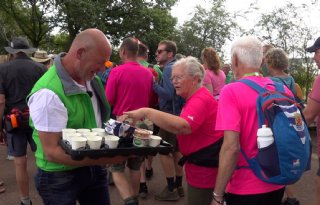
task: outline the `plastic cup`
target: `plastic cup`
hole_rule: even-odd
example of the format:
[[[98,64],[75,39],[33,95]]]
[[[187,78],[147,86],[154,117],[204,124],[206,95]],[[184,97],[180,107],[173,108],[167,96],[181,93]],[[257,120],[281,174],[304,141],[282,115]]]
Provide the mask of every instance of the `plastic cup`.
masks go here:
[[[152,135],[151,134],[149,141],[149,146],[154,147],[160,146],[159,145],[161,142],[162,138],[158,136]]]
[[[83,137],[87,138],[93,136],[97,136],[97,133],[93,132],[82,132],[84,133],[80,133]]]
[[[150,136],[146,138],[144,137],[139,137],[134,135],[133,141],[133,145],[137,147],[145,147],[149,146],[149,144]]]
[[[81,129],[76,129],[77,132],[83,134],[84,133],[88,133],[92,131],[89,129],[79,128]]]
[[[105,145],[106,143],[109,147],[110,148],[117,148],[119,141],[119,137],[112,135],[106,135],[105,138]]]
[[[65,128],[63,129],[62,130],[62,138],[63,140],[67,140],[68,142],[68,135],[71,133],[76,133],[76,129],[69,128]]]
[[[94,133],[97,133],[98,136],[104,137],[107,133],[106,134],[105,129],[101,128],[93,128],[90,130]]]
[[[82,137],[71,137],[71,146],[73,150],[76,150],[80,148],[85,148],[87,140],[86,138]]]
[[[71,139],[74,137],[81,137],[83,136],[79,133],[66,133],[64,134],[66,138],[66,142],[67,140],[71,145]]]
[[[87,142],[91,150],[92,149],[100,149],[102,140],[102,137],[100,136],[96,136],[92,135],[94,136],[88,136],[87,138]]]

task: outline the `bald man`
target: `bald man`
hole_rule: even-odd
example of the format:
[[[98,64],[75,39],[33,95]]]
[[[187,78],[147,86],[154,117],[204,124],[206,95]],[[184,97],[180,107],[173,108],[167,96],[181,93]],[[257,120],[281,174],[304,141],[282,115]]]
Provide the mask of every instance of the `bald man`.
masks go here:
[[[35,179],[35,183],[38,191],[43,200],[43,204],[75,205],[77,200],[82,205],[92,204],[99,205],[103,205],[110,204],[106,178],[106,171],[103,165],[110,163],[118,163],[124,161],[124,157],[105,158],[96,159],[84,158],[83,160],[75,161],[68,155],[63,150],[58,143],[62,135],[62,129],[67,128],[89,128],[102,127],[103,123],[109,119],[110,111],[110,107],[106,99],[101,81],[94,75],[99,71],[104,70],[104,62],[109,59],[112,50],[109,42],[105,35],[99,30],[95,29],[87,29],[76,36],[68,53],[61,53],[55,59],[54,63],[47,73],[36,83],[29,96],[28,103],[30,110],[30,115],[32,120],[31,125],[33,129],[33,138],[37,145],[36,158],[36,164],[38,168],[38,172]]]

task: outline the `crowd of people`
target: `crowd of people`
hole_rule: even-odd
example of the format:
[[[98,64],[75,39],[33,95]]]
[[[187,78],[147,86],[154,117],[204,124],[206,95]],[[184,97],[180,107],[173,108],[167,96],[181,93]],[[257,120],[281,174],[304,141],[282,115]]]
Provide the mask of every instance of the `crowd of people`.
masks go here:
[[[36,188],[44,204],[110,204],[108,185],[112,179],[125,205],[139,205],[139,199],[148,197],[147,179],[153,176],[152,156],[126,156],[104,157],[97,159],[85,158],[81,160],[73,160],[70,155],[66,154],[59,144],[63,128],[103,128],[105,122],[111,118],[121,121],[129,120],[133,126],[151,130],[173,146],[172,153],[159,155],[166,185],[154,198],[160,201],[176,201],[185,196],[188,205],[243,205],[300,205],[293,187],[265,182],[258,178],[248,166],[248,162],[242,153],[252,157],[257,151],[257,141],[258,119],[256,108],[256,100],[259,94],[238,80],[247,79],[271,90],[275,89],[272,85],[276,82],[283,84],[286,94],[291,97],[303,100],[301,89],[290,74],[288,54],[281,48],[265,45],[255,37],[241,37],[234,42],[231,51],[232,63],[223,65],[215,48],[207,47],[202,50],[200,60],[195,57],[179,54],[176,43],[170,40],[161,40],[156,51],[156,65],[148,62],[149,49],[145,43],[135,38],[125,38],[119,48],[121,63],[117,65],[109,61],[113,48],[104,33],[97,29],[88,29],[79,33],[73,41],[68,52],[52,56],[43,51],[31,47],[26,39],[21,37],[13,38],[10,46],[5,48],[11,57],[9,61],[0,65],[0,103],[1,131],[5,132],[9,155],[13,156],[16,170],[16,179],[20,195],[21,205],[30,205],[26,151],[28,143],[35,154],[37,170],[35,178]],[[320,113],[319,76],[315,81],[306,106],[303,112],[307,123],[311,124]],[[320,69],[320,37],[313,46],[306,48],[306,52],[314,52],[315,63]],[[320,171],[318,171],[316,192],[320,194]],[[4,182],[0,181],[0,194],[5,192]],[[14,124],[12,116],[19,116],[19,123]],[[125,168],[129,169],[130,181],[125,174]],[[184,176],[187,183],[186,191],[182,184]]]

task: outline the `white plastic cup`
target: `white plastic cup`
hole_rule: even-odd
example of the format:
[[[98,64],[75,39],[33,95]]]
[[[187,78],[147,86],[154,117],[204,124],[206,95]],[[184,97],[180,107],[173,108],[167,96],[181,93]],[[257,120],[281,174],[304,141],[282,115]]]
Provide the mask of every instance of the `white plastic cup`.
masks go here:
[[[149,141],[149,146],[154,147],[156,147],[160,145],[161,141],[162,138],[158,136],[152,135],[151,134]]]
[[[117,148],[119,141],[119,137],[112,135],[107,135],[104,137],[105,141],[105,145],[106,143],[109,147],[110,148]]]
[[[76,129],[77,132],[83,134],[84,133],[88,133],[92,131],[90,129],[80,128],[81,129]]]
[[[80,148],[85,148],[87,140],[86,138],[82,137],[72,137],[71,140],[71,146],[73,150],[76,150]]]
[[[65,133],[66,140],[71,144],[71,139],[74,137],[81,137],[83,136],[79,133]]]
[[[102,140],[102,138],[103,137],[94,135],[92,136],[88,136],[87,138],[87,142],[91,150],[92,149],[100,149]]]
[[[79,134],[83,135],[81,136],[87,138],[93,136],[97,136],[97,133],[93,132],[84,132]]]
[[[76,129],[69,128],[65,128],[63,129],[62,130],[62,138],[63,140],[67,140],[68,142],[68,135],[71,133],[76,133]]]
[[[97,133],[98,136],[104,137],[107,133],[106,134],[105,129],[101,128],[93,128],[90,130],[94,133]]]

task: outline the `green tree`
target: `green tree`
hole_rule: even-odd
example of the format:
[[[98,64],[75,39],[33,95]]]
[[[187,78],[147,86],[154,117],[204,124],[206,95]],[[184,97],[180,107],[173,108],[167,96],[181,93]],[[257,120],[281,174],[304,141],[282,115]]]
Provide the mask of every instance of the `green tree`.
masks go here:
[[[71,0],[67,1],[61,0],[56,0],[56,6],[59,11],[59,16],[62,30],[67,31],[70,37],[70,42],[76,35],[80,31],[90,27],[96,27],[100,29],[108,35],[112,41],[113,45],[118,46],[120,42],[124,37],[131,36],[135,36],[144,40],[149,44],[150,40],[155,41],[151,36],[155,34],[156,41],[157,40],[171,33],[177,21],[170,15],[169,11],[176,1],[176,0],[153,1],[141,0],[126,0],[122,1],[112,0],[105,1],[99,0],[94,1],[84,0]]]
[[[0,7],[0,13],[8,18],[10,22],[14,22],[13,26],[17,26],[20,30],[16,32],[18,33],[13,33],[13,35],[18,35],[22,34],[26,36],[31,42],[34,47],[38,47],[42,43],[44,42],[50,32],[56,25],[55,21],[53,21],[54,15],[54,9],[52,6],[53,1],[29,0],[2,0]],[[9,23],[7,26],[11,26]]]
[[[305,50],[307,43],[312,38],[312,29],[304,21],[304,17],[307,11],[317,3],[317,1],[309,5],[304,4],[297,6],[289,2],[285,6],[276,8],[269,13],[263,13],[259,19],[258,17],[258,22],[249,33],[253,34],[261,38],[263,42],[283,49],[288,53],[291,60],[290,72],[297,82],[303,89],[306,97],[307,96],[316,73],[315,68]]]
[[[225,0],[214,0],[211,8],[207,9],[203,8],[198,5],[196,8],[194,16],[188,21],[184,23],[182,27],[177,30],[179,30],[176,37],[178,46],[180,52],[186,55],[191,55],[197,57],[199,57],[203,48],[211,46],[215,48],[219,52],[222,54],[222,48],[225,43],[227,39],[232,39],[232,30],[238,28],[238,26],[235,22],[232,14],[227,11],[224,6]]]

